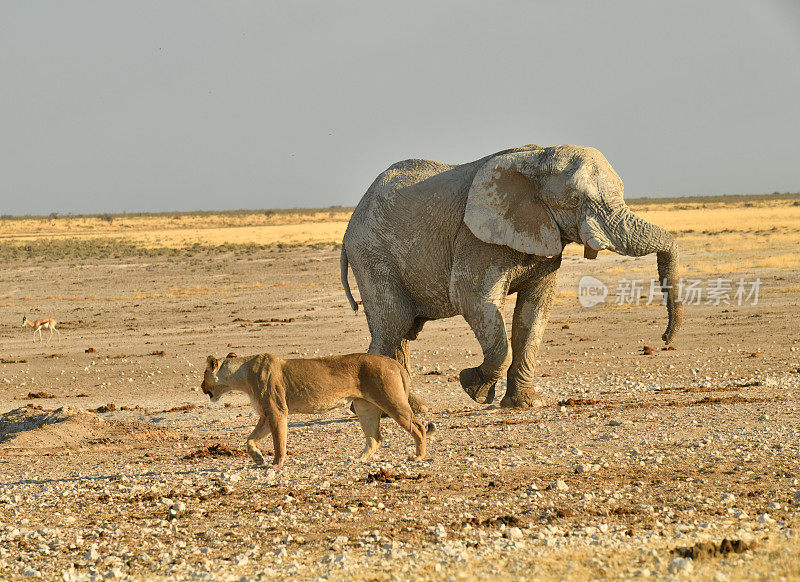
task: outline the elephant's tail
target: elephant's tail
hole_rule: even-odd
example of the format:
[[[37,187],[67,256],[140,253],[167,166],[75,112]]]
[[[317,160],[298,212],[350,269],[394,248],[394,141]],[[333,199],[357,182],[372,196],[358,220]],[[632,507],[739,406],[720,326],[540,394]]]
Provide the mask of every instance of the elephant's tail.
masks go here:
[[[348,279],[348,260],[344,244],[342,246],[340,259],[341,281],[347,298],[354,312],[358,312],[358,305],[354,299],[351,291]]]

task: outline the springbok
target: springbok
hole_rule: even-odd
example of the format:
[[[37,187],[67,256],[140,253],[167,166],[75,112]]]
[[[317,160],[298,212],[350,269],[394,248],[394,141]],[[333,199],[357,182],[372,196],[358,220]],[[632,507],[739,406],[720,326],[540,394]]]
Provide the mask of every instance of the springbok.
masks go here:
[[[35,344],[36,333],[39,332],[40,341],[43,341],[42,332],[42,328],[49,329],[50,333],[47,343],[52,339],[54,330],[57,334],[59,345],[60,343],[60,331],[56,329],[57,321],[53,318],[44,318],[33,321],[29,320],[27,316],[23,316],[22,326],[30,326],[34,328],[33,336],[33,340]]]

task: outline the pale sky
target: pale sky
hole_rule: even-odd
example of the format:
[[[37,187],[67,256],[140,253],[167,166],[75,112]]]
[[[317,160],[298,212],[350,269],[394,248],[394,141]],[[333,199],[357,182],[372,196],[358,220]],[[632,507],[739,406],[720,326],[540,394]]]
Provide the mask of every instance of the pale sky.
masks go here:
[[[501,149],[530,143],[591,145],[601,150],[624,180],[628,197],[694,194],[758,193],[800,190],[800,4],[794,0],[595,1],[265,2],[138,1],[120,2],[2,1],[0,30],[0,214],[80,213],[302,207],[355,204],[378,173],[395,161],[416,156],[460,164]]]

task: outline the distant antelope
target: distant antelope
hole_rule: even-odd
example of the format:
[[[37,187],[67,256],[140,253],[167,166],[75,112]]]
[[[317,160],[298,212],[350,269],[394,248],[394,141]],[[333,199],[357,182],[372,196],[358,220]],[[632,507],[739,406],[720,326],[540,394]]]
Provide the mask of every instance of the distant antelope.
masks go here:
[[[41,329],[44,328],[50,330],[50,334],[46,343],[49,344],[49,341],[52,339],[54,330],[57,334],[59,345],[60,343],[60,331],[56,329],[57,321],[53,318],[45,318],[32,321],[23,315],[22,326],[28,325],[34,328],[33,336],[33,340],[35,343],[36,333],[39,332],[40,341],[43,341]]]

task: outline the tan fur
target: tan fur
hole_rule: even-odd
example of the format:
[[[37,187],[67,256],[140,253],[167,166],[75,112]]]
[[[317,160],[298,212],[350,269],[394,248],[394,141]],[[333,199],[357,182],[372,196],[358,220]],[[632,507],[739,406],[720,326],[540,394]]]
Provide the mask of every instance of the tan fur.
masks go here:
[[[57,321],[53,318],[46,318],[35,320],[35,321],[27,319],[27,317],[23,316],[22,326],[30,326],[34,328],[33,339],[35,344],[36,333],[39,333],[40,342],[43,340],[41,332],[42,328],[50,330],[50,334],[46,343],[49,344],[49,341],[52,339],[54,330],[57,334],[59,345],[60,343],[60,332],[56,327]]]
[[[374,354],[354,354],[324,358],[284,360],[268,353],[240,358],[231,353],[224,361],[209,355],[201,389],[216,403],[225,392],[236,391],[247,394],[260,419],[247,441],[247,451],[259,466],[266,462],[256,443],[268,434],[272,434],[274,449],[273,468],[280,468],[285,462],[288,413],[321,413],[346,404],[352,403],[366,438],[366,444],[358,460],[362,461],[374,454],[381,442],[379,421],[383,411],[413,436],[417,452],[411,459],[418,460],[424,458],[426,450],[426,429],[415,417],[408,400],[410,381],[406,370],[394,359]]]

